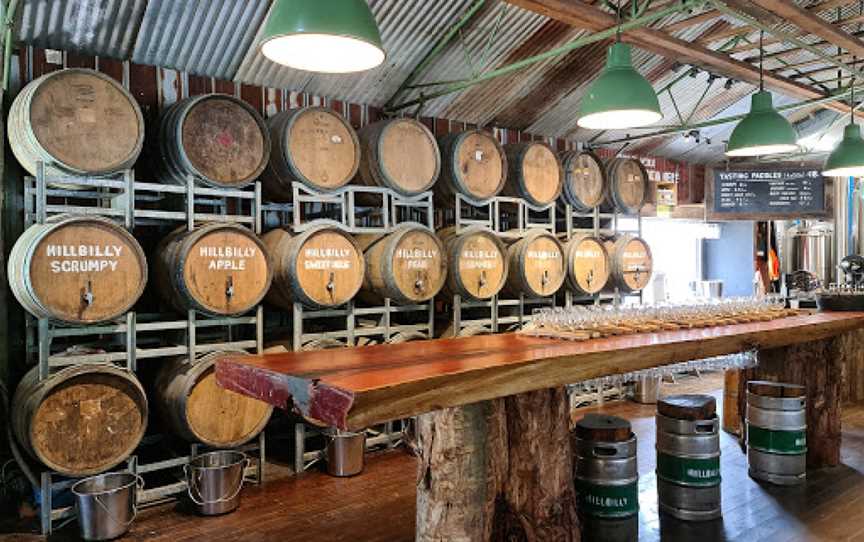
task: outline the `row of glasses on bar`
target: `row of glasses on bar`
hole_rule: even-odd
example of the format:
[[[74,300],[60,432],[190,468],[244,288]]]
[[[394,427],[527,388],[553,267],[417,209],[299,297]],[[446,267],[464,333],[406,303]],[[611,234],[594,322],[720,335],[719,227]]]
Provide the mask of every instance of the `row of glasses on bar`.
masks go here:
[[[533,314],[532,324],[527,332],[533,334],[559,337],[574,340],[583,340],[603,336],[705,327],[771,320],[788,315],[783,297],[767,296],[760,298],[739,297],[723,299],[701,300],[678,304],[634,305],[621,306],[605,305],[575,306],[568,308],[557,307],[536,309]]]

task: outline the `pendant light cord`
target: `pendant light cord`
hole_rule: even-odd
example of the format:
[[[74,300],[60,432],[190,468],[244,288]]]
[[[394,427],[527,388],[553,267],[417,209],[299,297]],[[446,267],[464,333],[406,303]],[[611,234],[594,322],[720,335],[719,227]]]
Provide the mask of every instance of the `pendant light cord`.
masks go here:
[[[616,26],[617,24],[616,33],[616,42],[621,42],[621,23],[622,25],[621,16],[621,0],[618,0],[616,10]]]
[[[759,84],[760,92],[764,92],[764,30],[760,31],[759,46],[760,53],[759,64],[760,80]]]

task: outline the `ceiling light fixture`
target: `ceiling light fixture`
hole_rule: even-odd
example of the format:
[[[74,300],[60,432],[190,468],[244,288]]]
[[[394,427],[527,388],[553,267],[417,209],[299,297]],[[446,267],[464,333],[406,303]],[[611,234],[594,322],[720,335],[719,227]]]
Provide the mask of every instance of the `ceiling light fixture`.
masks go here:
[[[650,125],[662,119],[662,115],[658,98],[653,87],[633,66],[631,47],[621,42],[620,0],[619,0],[618,13],[618,33],[615,43],[608,49],[606,66],[596,81],[592,83],[582,101],[577,123],[581,128],[604,130],[637,128]]]
[[[826,160],[822,175],[832,177],[859,177],[864,176],[864,140],[859,126],[855,124],[854,114],[855,108],[854,77],[851,82],[850,113],[850,123],[845,127],[844,136]]]
[[[324,73],[348,73],[369,70],[382,64],[386,57],[383,47],[378,26],[366,0],[330,0],[326,2],[303,0],[275,0],[264,27],[260,49],[263,55],[276,63],[300,70]]]
[[[786,118],[773,107],[773,95],[764,89],[764,32],[760,32],[760,80],[759,91],[752,95],[751,109],[747,116],[735,127],[730,137],[727,148],[726,155],[730,157],[752,157],[788,153],[798,150],[797,137],[795,130]]]

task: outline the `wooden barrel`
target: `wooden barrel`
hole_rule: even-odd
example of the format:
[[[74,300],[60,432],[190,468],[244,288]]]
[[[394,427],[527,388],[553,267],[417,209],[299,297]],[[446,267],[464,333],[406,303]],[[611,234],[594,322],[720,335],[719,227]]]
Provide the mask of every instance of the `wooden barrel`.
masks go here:
[[[609,283],[609,287],[617,287],[621,292],[628,293],[640,291],[648,285],[651,279],[653,270],[653,261],[650,246],[641,238],[629,235],[623,235],[609,239],[605,242],[610,261],[611,279]]]
[[[389,188],[404,196],[413,196],[430,190],[437,180],[441,169],[441,159],[437,142],[432,132],[421,123],[411,118],[400,118],[378,122],[364,127],[358,133],[362,151],[359,166],[358,182],[363,185]]]
[[[567,282],[569,287],[578,294],[587,295],[592,295],[601,291],[605,288],[610,276],[610,269],[608,253],[602,240],[591,235],[573,237],[565,246],[565,250],[567,265]]]
[[[57,71],[45,75],[29,83],[17,96],[10,110],[8,122],[8,136],[12,150],[20,163],[30,174],[37,175],[37,161],[45,162],[48,174],[72,174],[94,176],[106,176],[131,168],[141,152],[144,140],[144,120],[139,106],[131,94],[112,78],[93,70],[76,68]]]
[[[561,194],[564,174],[562,169],[562,165],[557,156],[549,146],[544,143],[533,142],[527,143],[511,144],[504,147],[506,153],[508,166],[508,177],[502,192],[505,195],[524,199],[531,205],[538,207],[545,207],[557,200]]]
[[[16,242],[10,254],[7,271],[10,288],[21,305],[34,316],[79,324],[95,323],[117,318],[130,310],[143,293],[147,280],[147,262],[142,249],[133,236],[122,227],[107,218],[62,217],[57,221],[29,227]]]
[[[572,206],[576,211],[587,213],[603,203],[606,197],[607,185],[606,173],[603,163],[599,157],[590,151],[573,151],[562,154],[561,158],[564,175],[562,194],[563,201]]]
[[[507,158],[504,149],[491,133],[479,130],[450,134],[439,139],[439,145],[441,149],[442,163],[441,177],[436,186],[436,194],[443,203],[452,206],[455,202],[455,194],[460,193],[473,201],[484,201],[498,195],[503,188],[507,177]]]
[[[248,229],[240,225],[215,223],[200,226],[190,232],[183,226],[170,234],[159,244],[154,261],[154,276],[159,292],[167,304],[182,313],[192,309],[211,315],[233,315],[245,313],[259,304],[269,289],[271,282],[271,272],[268,255],[262,242]]]
[[[516,296],[523,294],[529,298],[547,297],[556,293],[562,286],[566,277],[566,265],[562,245],[555,236],[544,230],[530,230],[522,237],[508,246],[509,271],[508,276],[503,292],[510,296]]]
[[[152,396],[155,409],[160,418],[173,433],[191,442],[199,442],[214,448],[231,448],[239,446],[253,439],[264,429],[272,414],[273,407],[264,402],[221,388],[216,381],[215,368],[216,359],[225,354],[244,356],[245,352],[218,352],[201,356],[193,365],[186,356],[165,360],[159,369],[154,384]]]
[[[481,325],[470,325],[461,329],[457,334],[452,321],[445,329],[445,330],[438,335],[439,338],[469,337],[493,334],[490,329]]]
[[[18,385],[12,402],[11,425],[18,442],[36,459],[47,467],[64,475],[79,477],[99,473],[118,465],[132,454],[142,439],[147,425],[148,407],[146,394],[134,374],[111,365],[74,365],[61,370],[40,382],[38,378],[38,368],[31,369]]]
[[[366,260],[366,270],[361,294],[364,299],[373,302],[379,302],[384,298],[389,298],[394,302],[400,304],[411,304],[429,301],[442,289],[447,276],[447,259],[444,246],[435,234],[427,228],[416,224],[407,224],[397,227],[392,233],[383,236],[369,235],[357,235],[357,240],[363,248]]]
[[[254,182],[261,174],[269,162],[270,150],[270,139],[266,124],[258,112],[244,101],[229,95],[219,94],[211,94],[192,97],[179,101],[165,111],[161,119],[159,140],[163,180],[185,185],[190,175],[201,185],[219,188],[239,188]]]
[[[339,189],[351,181],[358,171],[361,153],[357,134],[348,122],[341,115],[327,108],[311,107],[281,112],[267,120],[270,132],[271,144],[270,161],[262,177],[262,185],[266,198],[275,201],[290,201],[292,197],[292,182],[298,182],[318,191],[327,192]]]
[[[649,191],[648,175],[643,165],[637,159],[617,158],[608,162],[606,170],[608,185],[607,205],[612,207],[620,213],[628,215],[637,215],[646,202]]]
[[[290,310],[295,301],[313,308],[325,308],[341,306],[353,299],[362,285],[365,271],[365,262],[362,250],[353,237],[336,226],[320,225],[294,236],[284,229],[275,229],[264,235],[262,241],[270,254],[273,267],[273,284],[266,298],[272,304]]]
[[[448,263],[447,279],[444,290],[449,296],[458,295],[469,300],[485,300],[497,295],[503,287],[508,273],[508,259],[505,245],[494,233],[481,227],[469,227],[457,235],[454,226],[437,231],[438,235],[445,245]]]

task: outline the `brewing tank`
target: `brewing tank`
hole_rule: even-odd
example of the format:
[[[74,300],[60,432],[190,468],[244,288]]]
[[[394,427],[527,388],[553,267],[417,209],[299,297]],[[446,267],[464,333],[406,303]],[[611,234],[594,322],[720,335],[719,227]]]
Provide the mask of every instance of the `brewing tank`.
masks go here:
[[[830,223],[819,222],[803,223],[794,225],[787,229],[784,236],[783,265],[783,272],[788,275],[800,271],[806,271],[818,277],[822,284],[826,285],[834,281],[834,275],[833,227]]]

